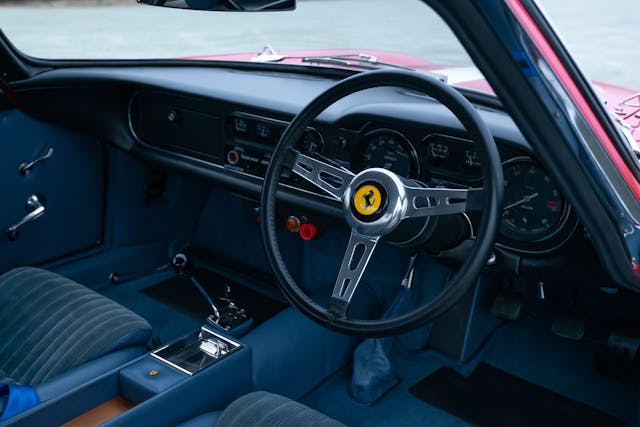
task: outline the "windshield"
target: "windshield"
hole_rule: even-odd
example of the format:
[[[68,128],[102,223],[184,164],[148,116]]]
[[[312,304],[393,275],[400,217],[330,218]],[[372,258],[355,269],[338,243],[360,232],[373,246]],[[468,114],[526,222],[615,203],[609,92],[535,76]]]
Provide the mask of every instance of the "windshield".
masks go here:
[[[419,0],[298,0],[296,11],[243,13],[196,11],[139,5],[133,0],[0,0],[0,27],[19,50],[30,56],[47,59],[174,59],[253,61],[327,67],[345,67],[360,70],[392,65],[432,72],[445,77],[450,84],[486,91],[490,89],[451,30],[429,7]],[[626,0],[562,0],[541,0],[541,4],[560,31],[572,52],[591,78],[619,85],[640,88],[640,75],[628,63],[630,58],[625,47],[640,34],[632,14],[624,13]]]
[[[472,62],[458,41],[443,21],[427,6],[419,0],[298,0],[296,11],[246,13],[204,12],[139,5],[133,0],[23,0],[19,1],[0,1],[0,27],[19,50],[33,57],[51,59],[166,59],[171,58],[252,60],[268,45],[278,56],[326,56],[363,53],[380,61],[416,68],[436,65],[471,67]],[[281,59],[277,62],[292,62],[301,65],[332,65],[315,62],[287,61]]]
[[[36,1],[22,0],[11,2],[0,2],[5,5],[0,14],[0,27],[20,50],[34,57],[54,59],[104,59],[171,58],[259,52],[268,44],[278,51],[338,48],[387,50],[447,64],[471,64],[470,60],[449,29],[430,8],[418,0],[298,0],[296,11],[245,13],[195,11],[138,5],[135,0],[57,0]]]

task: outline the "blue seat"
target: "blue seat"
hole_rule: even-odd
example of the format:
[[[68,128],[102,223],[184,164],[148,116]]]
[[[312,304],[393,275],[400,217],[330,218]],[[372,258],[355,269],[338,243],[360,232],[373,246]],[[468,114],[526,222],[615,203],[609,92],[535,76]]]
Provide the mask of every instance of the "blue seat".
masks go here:
[[[183,423],[178,427],[271,427],[275,426],[282,427],[345,427],[343,424],[331,418],[302,404],[276,394],[261,391],[247,394],[235,400],[222,412],[213,412],[202,415]]]
[[[35,386],[42,402],[98,376],[145,352],[145,346],[151,335],[151,328],[147,322],[136,314],[103,296],[69,279],[42,269],[26,267],[11,270],[0,277],[0,383]],[[0,398],[0,415],[4,408],[6,399]]]

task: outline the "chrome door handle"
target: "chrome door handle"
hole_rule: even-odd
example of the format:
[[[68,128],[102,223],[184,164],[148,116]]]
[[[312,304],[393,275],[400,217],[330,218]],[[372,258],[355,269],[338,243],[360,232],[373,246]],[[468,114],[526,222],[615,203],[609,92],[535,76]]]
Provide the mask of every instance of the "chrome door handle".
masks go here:
[[[43,146],[40,151],[37,157],[32,161],[27,163],[27,162],[21,164],[18,169],[19,173],[24,176],[28,175],[35,166],[44,161],[51,158],[53,155],[53,147],[49,146]]]
[[[27,200],[25,208],[28,214],[14,224],[8,228],[7,233],[8,238],[12,241],[18,240],[19,236],[19,229],[25,225],[37,219],[42,216],[45,212],[45,207],[42,201],[35,195],[31,195]]]

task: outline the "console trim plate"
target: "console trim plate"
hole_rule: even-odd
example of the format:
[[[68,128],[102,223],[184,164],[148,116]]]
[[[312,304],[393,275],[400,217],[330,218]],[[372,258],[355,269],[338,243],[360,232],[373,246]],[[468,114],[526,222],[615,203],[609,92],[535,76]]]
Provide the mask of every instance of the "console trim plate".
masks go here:
[[[212,342],[207,338],[215,338],[220,341],[229,346],[229,349],[223,354],[222,358],[225,358],[243,348],[244,346],[238,342],[213,331],[205,326],[202,326],[198,331],[190,333],[171,343],[163,346],[150,352],[149,355],[153,358],[182,372],[190,376],[193,376],[202,370],[216,363],[221,359],[213,355],[209,351],[205,351],[201,348],[198,350],[213,360],[204,366],[192,371],[169,360],[158,354],[164,350],[180,342],[188,339],[197,334],[195,340],[183,348],[185,349],[199,342]],[[212,337],[202,337],[203,332]]]

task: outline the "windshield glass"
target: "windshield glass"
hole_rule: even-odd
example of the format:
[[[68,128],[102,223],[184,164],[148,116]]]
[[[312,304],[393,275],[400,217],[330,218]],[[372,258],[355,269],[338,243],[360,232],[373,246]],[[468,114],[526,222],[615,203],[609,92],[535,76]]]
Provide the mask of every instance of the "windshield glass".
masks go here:
[[[0,0],[0,27],[18,49],[30,56],[47,59],[175,59],[253,61],[327,67],[346,67],[359,70],[394,65],[432,72],[445,76],[450,84],[485,91],[491,91],[457,39],[439,16],[420,0],[298,0],[296,11],[243,13],[198,11],[138,5],[135,0]],[[625,14],[625,0],[568,0],[564,1],[540,0],[542,6],[565,39],[569,48],[589,77],[617,85],[640,88],[640,74],[629,64],[628,45],[640,32],[632,14]]]
[[[323,61],[305,61],[280,57],[332,56],[350,54],[357,58],[396,64],[413,68],[450,68],[455,66],[470,67],[472,63],[465,51],[447,26],[429,7],[419,0],[298,0],[296,11],[239,13],[184,10],[140,5],[134,0],[34,0],[0,1],[0,27],[19,50],[33,57],[51,59],[154,59],[183,58],[213,60],[253,60],[268,45],[274,50],[260,60],[315,66],[340,65]]]
[[[20,50],[33,57],[67,59],[97,59],[172,58],[241,53],[258,53],[268,44],[278,51],[344,48],[351,49],[376,49],[402,53],[440,63],[470,65],[470,60],[449,29],[430,8],[418,0],[298,0],[296,11],[241,13],[194,11],[139,5],[133,0],[55,0],[37,1],[22,0],[10,2],[1,1],[0,27]]]

